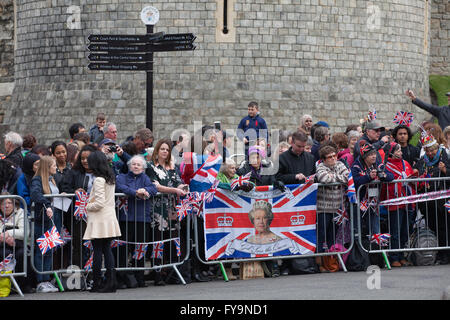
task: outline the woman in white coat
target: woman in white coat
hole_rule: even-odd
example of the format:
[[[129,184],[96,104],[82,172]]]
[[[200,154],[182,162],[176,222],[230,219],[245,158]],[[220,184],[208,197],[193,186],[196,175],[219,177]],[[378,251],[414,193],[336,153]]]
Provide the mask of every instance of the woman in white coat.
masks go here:
[[[106,156],[101,151],[95,151],[88,156],[88,164],[95,177],[87,206],[87,227],[83,237],[84,240],[91,240],[93,247],[93,268],[94,284],[91,292],[116,292],[115,278],[114,259],[111,249],[111,239],[121,236],[120,228],[117,219],[115,209],[115,176],[108,163]],[[106,284],[101,288],[101,276],[102,256],[104,257],[106,270]]]

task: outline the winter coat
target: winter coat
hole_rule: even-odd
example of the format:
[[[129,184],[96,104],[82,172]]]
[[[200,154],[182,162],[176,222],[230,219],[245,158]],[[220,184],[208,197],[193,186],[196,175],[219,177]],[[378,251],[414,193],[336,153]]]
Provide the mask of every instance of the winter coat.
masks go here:
[[[254,183],[257,186],[261,186],[272,185],[276,181],[275,174],[270,174],[273,170],[273,164],[270,162],[261,162],[261,166],[258,170],[254,169],[249,163],[250,162],[246,161],[235,171],[238,176],[243,176],[251,172],[250,181]]]
[[[415,194],[415,188],[408,185],[400,182],[384,184],[382,186],[380,198],[381,201],[398,198]],[[413,170],[410,164],[406,161],[402,159],[388,158],[388,161],[386,165],[386,170],[390,172],[394,175],[394,180],[405,179],[409,177],[413,174]],[[388,206],[388,211],[395,211],[398,209],[402,209],[406,207],[406,205],[396,205],[392,206]]]
[[[119,216],[120,221],[126,221],[151,222],[152,201],[150,199],[144,200],[136,197],[136,191],[141,188],[144,188],[152,196],[157,194],[157,189],[148,176],[144,172],[138,175],[136,175],[131,171],[127,173],[118,175],[116,179],[116,193],[125,193],[128,197],[128,211],[126,215],[121,212]]]
[[[341,162],[337,160],[336,165],[330,168],[322,162],[317,167],[315,179],[321,184],[341,183],[345,185],[325,186],[319,186],[317,193],[317,211],[322,212],[336,212],[342,205],[344,192],[346,188],[348,180],[349,171],[345,165]]]
[[[362,185],[368,184],[374,181],[370,176],[370,171],[377,168],[382,163],[377,160],[375,164],[370,167],[367,167],[364,161],[360,156],[354,162],[351,168],[352,175],[354,182],[356,192],[358,192],[358,188]],[[386,177],[380,181],[384,182],[388,182],[394,180],[394,175],[389,171],[385,169]],[[367,187],[362,187],[359,194],[361,201],[366,198],[367,191]]]
[[[42,214],[44,207],[47,208],[51,207],[52,203],[50,198],[44,197],[44,193],[43,189],[42,180],[41,176],[36,176],[31,180],[30,193],[30,198],[33,203],[34,201],[35,207],[35,220],[36,222],[40,222],[42,218]]]
[[[13,213],[6,219],[0,214],[1,219],[0,220],[0,233],[6,232],[17,240],[23,240],[25,235],[24,222],[24,210],[21,208],[15,209]],[[2,243],[0,243],[0,246],[2,246]]]
[[[417,98],[411,102],[420,108],[428,112],[437,118],[439,126],[443,129],[450,125],[450,106],[440,106],[440,107],[429,104]]]
[[[298,155],[293,152],[291,147],[279,156],[279,169],[276,175],[276,179],[281,181],[285,184],[299,184],[304,183],[304,180],[298,180],[294,177],[299,173],[302,173],[306,178],[314,174],[315,174],[315,163],[314,156],[310,153],[304,152]]]
[[[83,238],[85,240],[120,237],[121,235],[119,224],[117,220],[115,208],[115,185],[106,183],[105,179],[101,177],[95,177],[93,185],[86,208],[87,214],[87,226]]]
[[[338,153],[338,159],[344,159],[350,168],[353,164],[354,160],[354,157],[352,153],[351,153],[349,148],[343,150]]]

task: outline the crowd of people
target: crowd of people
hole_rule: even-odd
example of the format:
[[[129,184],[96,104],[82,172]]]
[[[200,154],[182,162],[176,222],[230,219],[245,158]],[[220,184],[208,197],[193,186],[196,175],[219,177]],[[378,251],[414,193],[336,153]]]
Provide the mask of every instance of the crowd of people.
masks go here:
[[[0,161],[0,181],[3,195],[19,195],[25,200],[29,212],[24,212],[20,205],[6,197],[1,199],[0,240],[0,259],[15,252],[19,269],[24,248],[24,216],[34,210],[35,239],[54,225],[60,231],[64,221],[73,221],[65,226],[72,236],[73,244],[91,239],[93,247],[93,283],[91,292],[113,292],[118,288],[147,286],[144,271],[115,273],[115,268],[128,266],[127,258],[120,259],[117,266],[111,248],[111,240],[119,238],[142,242],[165,239],[179,221],[175,210],[176,200],[154,200],[157,193],[170,194],[178,201],[193,191],[203,191],[192,183],[195,172],[188,160],[195,151],[205,161],[211,155],[223,154],[223,161],[218,176],[219,188],[231,190],[231,181],[240,176],[249,176],[252,183],[239,187],[247,192],[254,186],[270,185],[283,191],[286,184],[301,184],[313,179],[322,185],[317,194],[317,235],[316,252],[320,253],[333,246],[336,236],[336,227],[333,222],[333,217],[345,198],[345,189],[334,184],[348,185],[349,176],[353,177],[360,201],[370,200],[368,184],[378,181],[384,182],[414,177],[432,178],[450,176],[450,119],[447,115],[448,107],[437,108],[421,101],[410,91],[406,91],[413,103],[438,117],[439,124],[429,121],[421,123],[422,134],[418,146],[411,145],[412,132],[409,123],[403,122],[390,128],[381,125],[372,112],[363,122],[348,125],[344,132],[334,132],[324,120],[317,121],[310,115],[301,115],[298,127],[280,131],[278,145],[269,145],[268,129],[257,102],[248,103],[248,115],[240,121],[236,136],[245,146],[244,159],[239,163],[230,156],[229,141],[234,138],[216,126],[207,125],[192,136],[185,130],[181,130],[171,139],[165,137],[155,142],[153,132],[149,128],[140,129],[119,144],[117,125],[108,121],[105,113],[98,113],[95,124],[86,132],[84,124],[76,123],[69,127],[70,141],[55,140],[50,146],[40,144],[32,134],[21,135],[11,131],[4,136],[5,153]],[[387,206],[384,214],[389,215],[388,224],[391,235],[391,248],[404,249],[418,210],[435,213],[426,216],[428,226],[438,234],[439,246],[446,247],[449,227],[443,202],[439,200],[412,205]],[[46,195],[71,194],[81,191],[90,195],[87,207],[87,222],[71,218]],[[442,183],[426,183],[412,188],[403,183],[384,184],[381,189],[380,200],[439,190],[447,187]],[[379,210],[369,205],[361,219],[364,234],[375,234],[383,231]],[[36,288],[37,292],[58,292],[49,274],[38,273],[34,276],[26,277],[22,286]],[[196,281],[208,281],[211,274],[211,268],[203,264],[191,253],[192,265],[186,277]],[[45,254],[34,250],[34,263],[37,270],[46,271],[53,270],[52,251]],[[128,214],[118,213],[113,193],[125,193],[128,197]],[[289,263],[280,264],[274,260],[269,269],[269,276],[289,275]],[[396,252],[388,255],[393,268],[409,264],[403,253]],[[83,266],[85,259],[81,246],[74,245],[71,264]],[[154,285],[165,285],[167,279],[161,270],[155,270]],[[449,255],[444,250],[438,254],[438,263],[447,264]],[[128,257],[126,247],[119,247],[120,256]],[[103,259],[107,271],[103,280],[101,269]],[[143,267],[145,262],[141,259],[135,267]],[[315,262],[325,271],[319,258]],[[133,228],[126,228],[129,221],[133,222]],[[196,139],[201,142],[201,148],[195,145]]]

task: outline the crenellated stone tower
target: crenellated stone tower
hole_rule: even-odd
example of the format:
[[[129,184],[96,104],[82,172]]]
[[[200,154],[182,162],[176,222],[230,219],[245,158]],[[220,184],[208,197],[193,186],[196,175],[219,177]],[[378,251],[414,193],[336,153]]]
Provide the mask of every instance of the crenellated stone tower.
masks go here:
[[[399,110],[413,111],[419,120],[429,117],[410,104],[403,92],[409,87],[425,100],[429,100],[429,73],[449,73],[449,0],[250,0],[228,0],[225,8],[223,0],[165,0],[150,3],[160,11],[160,20],[155,26],[155,32],[178,33],[192,32],[197,36],[195,52],[155,52],[154,89],[154,131],[157,138],[168,136],[176,128],[192,129],[194,121],[199,120],[206,124],[219,119],[225,128],[235,128],[247,111],[247,103],[252,100],[259,102],[262,114],[271,129],[295,130],[302,114],[312,114],[315,120],[325,120],[336,130],[344,129],[348,123],[358,123],[373,106],[384,126],[391,126],[394,113]],[[22,134],[33,133],[44,144],[62,137],[68,139],[69,124],[80,121],[88,127],[94,123],[97,112],[102,111],[118,126],[120,141],[145,125],[145,72],[93,72],[88,69],[87,37],[91,34],[144,34],[146,29],[139,17],[140,10],[150,2],[140,0],[123,1],[115,0],[0,0],[0,113],[4,113],[3,130],[12,129]]]

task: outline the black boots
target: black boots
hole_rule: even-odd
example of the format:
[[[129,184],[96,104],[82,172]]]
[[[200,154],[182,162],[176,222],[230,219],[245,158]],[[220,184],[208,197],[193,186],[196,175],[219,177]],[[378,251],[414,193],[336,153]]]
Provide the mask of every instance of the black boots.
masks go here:
[[[106,282],[104,286],[97,291],[100,293],[111,293],[116,292],[116,270],[114,269],[107,269],[106,274]]]

